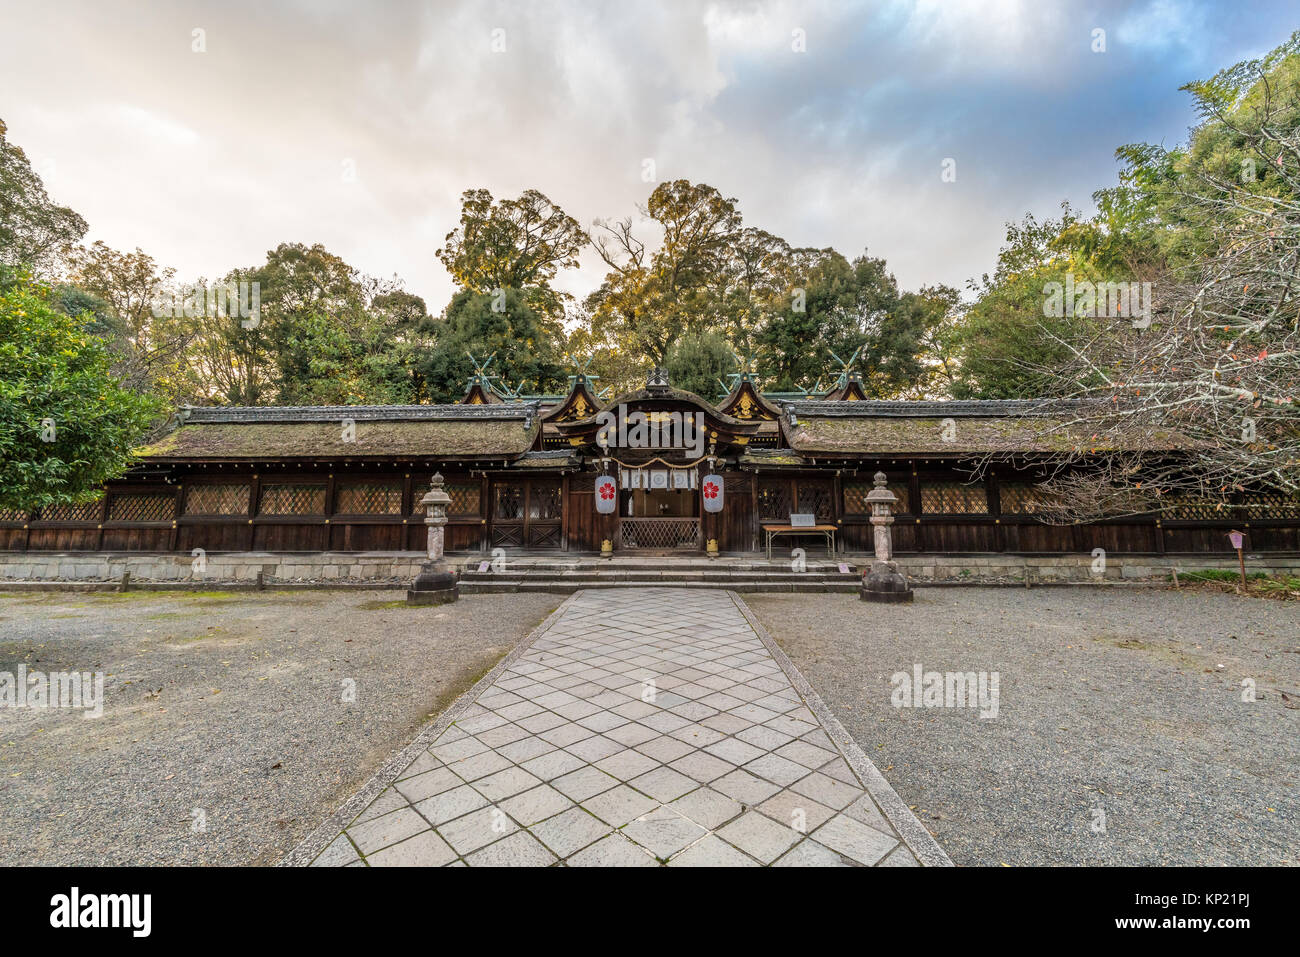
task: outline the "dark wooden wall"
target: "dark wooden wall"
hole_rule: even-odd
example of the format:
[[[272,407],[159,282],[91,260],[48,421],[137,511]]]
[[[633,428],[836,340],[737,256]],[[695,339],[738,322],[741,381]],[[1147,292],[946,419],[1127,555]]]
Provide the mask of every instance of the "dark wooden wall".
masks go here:
[[[197,547],[210,551],[424,551],[426,532],[419,500],[427,489],[432,469],[404,471],[339,467],[335,470],[210,468],[180,475],[176,482],[112,482],[100,503],[29,517],[0,512],[0,551],[144,551],[189,553]],[[1053,526],[1012,508],[1011,491],[1026,478],[1012,473],[990,476],[978,487],[963,485],[957,472],[893,462],[883,467],[900,500],[895,512],[894,541],[898,553],[1088,553],[1098,547],[1114,553],[1229,554],[1228,530],[1244,530],[1250,551],[1300,552],[1300,513],[1264,518],[1259,511],[1185,520],[1145,516],[1085,525]],[[488,552],[496,538],[518,537],[515,547],[594,552],[606,538],[616,541],[617,517],[595,513],[592,474],[446,471],[443,476],[453,499],[445,540],[449,552]],[[726,504],[722,513],[703,515],[703,539],[716,538],[722,551],[745,552],[761,547],[761,522],[785,519],[790,511],[809,511],[839,526],[842,549],[866,552],[872,548],[872,532],[862,500],[873,468],[793,471],[725,471]],[[563,515],[530,514],[516,521],[497,521],[492,508],[497,486],[520,489],[525,510],[559,491]],[[311,506],[301,514],[268,514],[262,507],[265,487],[273,485],[312,486]],[[204,485],[223,488],[233,514],[195,514],[190,501]],[[369,505],[361,491],[381,489],[382,510],[356,511]],[[983,512],[944,512],[944,508],[968,506],[971,495]]]

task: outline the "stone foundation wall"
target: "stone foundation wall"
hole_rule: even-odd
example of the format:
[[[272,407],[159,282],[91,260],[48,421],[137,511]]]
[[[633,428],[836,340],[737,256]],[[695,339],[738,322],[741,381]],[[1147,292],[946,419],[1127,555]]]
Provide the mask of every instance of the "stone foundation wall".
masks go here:
[[[128,571],[133,581],[150,582],[254,582],[261,573],[265,581],[378,581],[392,579],[411,580],[417,575],[425,556],[417,552],[335,553],[285,553],[251,552],[214,553],[204,556],[205,568],[196,567],[196,558],[186,555],[135,553],[65,553],[12,552],[0,554],[0,580],[118,581]]]
[[[1180,573],[1210,569],[1239,570],[1235,554],[1222,556],[1108,555],[1099,571],[1094,568],[1095,559],[1089,554],[1049,556],[1021,556],[1009,554],[969,555],[934,554],[896,556],[899,567],[913,580],[1007,579],[1032,582],[1107,580],[1117,581],[1168,577],[1175,569]],[[1288,574],[1300,575],[1300,558],[1271,555],[1246,555],[1247,573]]]
[[[260,572],[265,582],[409,582],[418,574],[425,555],[418,552],[314,553],[235,552],[206,554],[206,569],[197,570],[194,556],[172,554],[0,552],[0,581],[57,581],[118,582],[127,571],[135,582],[255,582]],[[1087,554],[1037,557],[1006,554],[960,555],[899,555],[900,568],[914,581],[1003,581],[1039,583],[1062,581],[1165,579],[1175,567],[1179,572],[1218,568],[1236,571],[1236,555],[1194,557],[1125,555],[1109,556],[1101,575],[1093,571],[1094,558]],[[1300,556],[1247,555],[1247,572],[1300,574]],[[730,561],[743,561],[749,567],[767,564],[758,555],[735,559],[720,559],[715,566],[701,556],[662,559],[666,567],[693,561],[704,567],[726,567]],[[590,562],[607,568],[620,563],[556,552],[550,559],[537,555],[512,559],[518,562]],[[854,554],[843,559],[861,569],[869,566],[868,556]],[[454,565],[483,558],[476,554],[448,557]],[[655,563],[654,558],[638,557],[638,564]]]

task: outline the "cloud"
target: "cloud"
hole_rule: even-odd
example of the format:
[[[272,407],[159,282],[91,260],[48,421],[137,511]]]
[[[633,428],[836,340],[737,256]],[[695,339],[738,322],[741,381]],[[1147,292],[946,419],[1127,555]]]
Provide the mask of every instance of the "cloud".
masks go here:
[[[962,282],[991,268],[1008,219],[1053,212],[1064,198],[1086,208],[1091,191],[1114,181],[1113,148],[1128,141],[1180,139],[1193,118],[1180,84],[1278,44],[1291,29],[1286,3],[1263,3],[1241,18],[1234,7],[1163,0],[1038,3],[1027,0],[857,3],[785,0],[655,4],[537,2],[335,3],[180,2],[145,10],[87,1],[10,8],[0,43],[0,85],[10,137],[54,171],[50,192],[88,218],[93,239],[147,251],[185,276],[215,276],[234,266],[255,264],[279,241],[320,242],[368,273],[400,276],[437,311],[453,289],[434,252],[458,218],[461,191],[484,186],[500,197],[537,187],[582,222],[632,214],[653,187],[641,179],[646,159],[660,177],[709,182],[739,201],[746,220],[796,243],[885,256],[905,286]],[[598,284],[603,272],[590,254],[561,287],[581,294]],[[1101,27],[1111,36],[1105,55],[1090,52],[1091,30]],[[946,157],[957,161],[956,183],[939,179]],[[202,30],[207,52],[192,52],[195,29]]]

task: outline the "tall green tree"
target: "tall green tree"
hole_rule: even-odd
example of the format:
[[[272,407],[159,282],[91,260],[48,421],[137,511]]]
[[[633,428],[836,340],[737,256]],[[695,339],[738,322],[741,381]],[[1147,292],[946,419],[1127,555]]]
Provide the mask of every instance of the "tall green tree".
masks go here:
[[[589,240],[580,224],[539,191],[528,189],[519,198],[495,200],[487,189],[474,189],[462,194],[462,211],[459,226],[447,234],[444,246],[435,253],[461,289],[477,293],[490,293],[500,289],[524,291],[534,310],[550,321],[561,319],[565,297],[550,286],[560,269],[577,266],[579,253]]]
[[[265,263],[257,268],[236,270],[224,277],[222,284],[257,283],[261,310],[256,318],[218,318],[205,324],[207,340],[199,348],[209,351],[214,362],[228,355],[239,375],[230,378],[227,387],[244,393],[240,400],[252,402],[273,401],[278,404],[354,404],[389,401],[400,352],[410,358],[409,341],[394,336],[410,303],[391,298],[401,290],[397,282],[368,277],[320,245],[284,243],[269,252]],[[410,390],[402,387],[397,394],[410,396]]]
[[[434,347],[421,363],[420,370],[434,401],[458,401],[464,394],[466,382],[475,372],[474,361],[483,362],[492,357],[491,371],[499,376],[506,387],[529,393],[561,392],[566,381],[558,346],[543,318],[525,292],[517,289],[504,289],[498,293],[479,293],[464,289],[454,296],[437,328]]]
[[[782,392],[811,387],[839,368],[839,363],[856,354],[855,370],[861,374],[864,386],[873,396],[884,398],[923,392],[932,374],[926,358],[926,337],[942,321],[946,310],[934,298],[902,293],[883,259],[864,254],[851,261],[830,249],[820,251],[805,273],[792,276],[793,284],[774,302],[756,338],[759,348],[759,365],[771,375],[770,387]]]
[[[738,370],[735,353],[729,340],[718,330],[706,330],[701,332],[691,332],[679,338],[670,349],[664,364],[664,369],[672,386],[697,394],[709,401],[714,400],[730,375]]]
[[[132,252],[119,252],[100,241],[88,247],[78,247],[69,254],[71,282],[78,288],[107,304],[114,320],[105,332],[118,359],[114,369],[128,385],[140,391],[153,391],[174,405],[189,397],[182,383],[186,375],[185,351],[194,333],[193,323],[169,309],[158,308],[168,299],[174,285],[175,271],[169,267],[160,267],[153,258],[138,248]]]
[[[1038,398],[1054,390],[1074,348],[1082,344],[1095,329],[1097,320],[1082,316],[1048,314],[1048,283],[1064,283],[1071,274],[1078,281],[1094,281],[1104,278],[1086,248],[1062,243],[1061,236],[1078,236],[1079,215],[1066,204],[1059,219],[1041,220],[1029,214],[1019,223],[1009,223],[994,273],[971,285],[976,300],[966,309],[953,339],[959,368],[951,389],[955,398],[1016,399]]]
[[[112,371],[113,357],[103,341],[86,332],[84,321],[55,308],[48,287],[22,280],[0,288],[0,507],[26,509],[92,500],[107,480],[121,474],[133,460],[131,454],[162,407],[159,401],[124,387]]]
[[[596,335],[625,339],[653,363],[662,365],[675,341],[684,334],[726,324],[721,309],[735,246],[741,235],[741,218],[735,199],[724,197],[715,187],[679,180],[660,184],[653,190],[643,213],[662,230],[662,240],[654,251],[635,233],[631,218],[599,224],[594,246],[610,270],[602,284],[586,301]]]
[[[7,126],[0,119],[0,269],[11,273],[24,266],[36,275],[48,275],[55,271],[64,254],[83,237],[88,228],[85,220],[72,210],[51,201],[39,176],[33,169],[24,151],[6,138]]]

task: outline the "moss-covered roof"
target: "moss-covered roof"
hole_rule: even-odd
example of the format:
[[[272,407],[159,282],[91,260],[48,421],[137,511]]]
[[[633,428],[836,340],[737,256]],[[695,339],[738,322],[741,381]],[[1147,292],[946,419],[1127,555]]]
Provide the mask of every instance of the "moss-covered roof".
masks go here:
[[[868,454],[919,454],[952,455],[995,452],[1058,453],[1102,451],[1087,428],[1073,423],[1068,419],[1040,416],[962,417],[836,416],[797,415],[797,425],[788,426],[787,435],[792,449],[803,455]],[[1170,435],[1166,443],[1143,441],[1143,448],[1149,450],[1176,449],[1180,444]]]
[[[540,426],[538,418],[524,419],[435,419],[420,421],[355,421],[355,442],[344,442],[341,422],[209,422],[184,424],[136,453],[146,460],[173,461],[204,460],[258,460],[379,457],[478,458],[514,458],[529,450]]]

